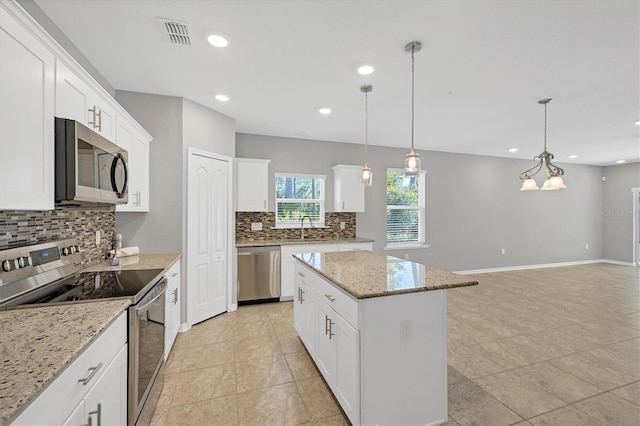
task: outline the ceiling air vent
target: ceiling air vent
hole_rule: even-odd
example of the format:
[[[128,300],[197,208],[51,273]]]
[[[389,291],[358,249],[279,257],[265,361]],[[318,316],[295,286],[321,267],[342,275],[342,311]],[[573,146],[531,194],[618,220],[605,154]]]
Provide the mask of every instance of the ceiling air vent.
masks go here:
[[[173,20],[161,18],[157,18],[157,19],[161,26],[163,34],[170,43],[187,46],[191,46],[192,42],[190,36],[191,31],[190,24]]]

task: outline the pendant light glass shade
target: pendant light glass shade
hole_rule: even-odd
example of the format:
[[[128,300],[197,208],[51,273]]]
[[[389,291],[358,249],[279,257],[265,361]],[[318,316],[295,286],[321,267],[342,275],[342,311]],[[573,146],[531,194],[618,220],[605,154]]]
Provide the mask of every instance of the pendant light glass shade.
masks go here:
[[[404,172],[405,176],[417,176],[420,174],[421,164],[420,156],[415,152],[413,148],[411,148],[409,153],[405,155],[404,168]]]
[[[360,178],[360,183],[364,185],[371,186],[372,184],[372,173],[371,168],[367,165],[365,164],[361,171]]]
[[[365,164],[361,171],[360,178],[360,183],[367,186],[372,186],[372,172],[371,168],[367,165],[368,157],[368,93],[372,91],[372,85],[364,85],[359,88],[365,95]]]
[[[532,176],[534,176],[544,168],[548,177],[544,182],[541,190],[558,190],[566,188],[563,181],[562,177],[564,170],[550,162],[554,158],[553,154],[547,151],[547,105],[553,99],[542,99],[537,103],[544,105],[544,152],[533,158],[539,162],[533,167],[521,173],[519,178],[523,180],[522,191],[537,190],[538,186]]]
[[[526,191],[537,190],[539,189],[536,182],[533,178],[527,177],[523,182],[523,184],[520,190],[522,191]]]
[[[405,176],[419,176],[421,168],[421,162],[419,154],[416,153],[414,149],[415,110],[414,106],[415,104],[415,97],[414,70],[415,66],[414,59],[414,53],[421,50],[421,43],[416,41],[405,44],[405,51],[411,52],[411,132],[411,147],[409,153],[405,156],[404,167],[404,172]]]

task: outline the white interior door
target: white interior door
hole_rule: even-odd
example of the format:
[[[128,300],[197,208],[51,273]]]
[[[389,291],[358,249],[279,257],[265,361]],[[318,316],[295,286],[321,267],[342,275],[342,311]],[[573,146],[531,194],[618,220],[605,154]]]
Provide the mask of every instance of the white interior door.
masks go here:
[[[190,326],[227,311],[228,249],[227,241],[228,237],[227,216],[229,201],[228,180],[229,162],[197,153],[191,152],[189,156],[188,175],[188,224],[187,263],[187,298],[188,302],[187,317]]]

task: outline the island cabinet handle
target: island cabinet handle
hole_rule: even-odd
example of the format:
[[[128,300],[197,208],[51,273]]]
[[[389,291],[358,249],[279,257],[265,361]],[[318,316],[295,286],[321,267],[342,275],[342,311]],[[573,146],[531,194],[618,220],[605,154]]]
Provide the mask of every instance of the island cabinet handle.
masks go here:
[[[89,418],[88,416],[89,425],[91,425],[91,423],[92,415],[95,414],[97,415],[97,426],[101,426],[101,405],[99,402],[97,405],[97,409],[93,411],[88,412]]]
[[[325,335],[327,335],[329,333],[330,329],[330,325],[329,325],[331,321],[327,315],[325,315]]]
[[[329,338],[331,341],[331,337],[335,335],[332,330],[332,326],[336,323],[329,320]]]
[[[329,294],[325,294],[325,297],[331,301],[332,302],[336,301],[334,300],[336,299]]]
[[[305,300],[304,299],[304,291],[301,287],[300,290],[300,301],[302,304]]]
[[[91,367],[89,368],[90,374],[86,377],[78,380],[78,382],[82,382],[84,384],[82,385],[87,385],[91,380],[100,368],[102,367],[103,363],[101,362],[95,367]]]
[[[172,273],[171,277],[176,277],[178,273],[176,272],[174,273]]]
[[[304,273],[300,272],[298,272],[298,275],[302,277],[306,276],[305,275]]]

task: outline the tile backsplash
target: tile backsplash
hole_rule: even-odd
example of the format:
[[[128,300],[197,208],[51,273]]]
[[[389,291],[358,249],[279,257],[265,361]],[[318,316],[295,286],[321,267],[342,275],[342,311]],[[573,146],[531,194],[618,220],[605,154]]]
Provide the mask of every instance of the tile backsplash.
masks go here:
[[[78,238],[82,254],[82,264],[85,265],[105,257],[105,253],[110,249],[115,237],[115,211],[113,206],[89,207],[57,207],[53,210],[43,211],[20,211],[0,210],[0,250],[50,241],[69,238]],[[96,245],[96,230],[101,230],[101,242],[99,246]]]
[[[287,228],[271,229],[275,227],[275,212],[236,212],[236,243],[251,241],[260,241],[276,239],[295,239],[300,238],[300,228]],[[325,215],[325,228],[321,228],[305,229],[305,234],[311,237],[333,239],[351,239],[356,237],[356,213],[343,213],[327,212]],[[251,231],[251,223],[262,223],[262,231]],[[345,229],[341,229],[341,222],[345,222]]]

